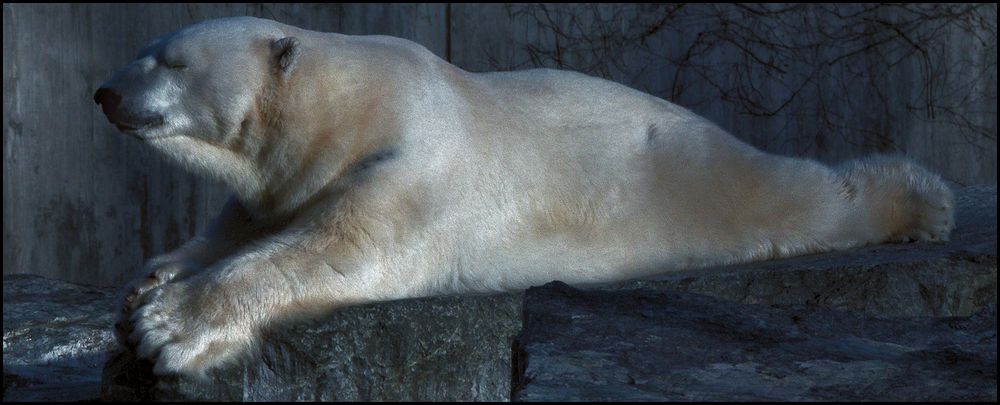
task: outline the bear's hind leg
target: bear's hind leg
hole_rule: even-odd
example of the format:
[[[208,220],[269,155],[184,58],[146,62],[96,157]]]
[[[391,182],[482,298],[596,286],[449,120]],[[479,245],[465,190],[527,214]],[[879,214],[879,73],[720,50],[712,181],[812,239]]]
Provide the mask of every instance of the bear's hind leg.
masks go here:
[[[945,182],[937,175],[921,167],[904,156],[872,156],[864,159],[848,162],[840,167],[841,172],[853,183],[862,187],[863,191],[861,204],[867,205],[873,226],[883,238],[877,242],[947,241],[954,226],[955,207],[953,194]]]

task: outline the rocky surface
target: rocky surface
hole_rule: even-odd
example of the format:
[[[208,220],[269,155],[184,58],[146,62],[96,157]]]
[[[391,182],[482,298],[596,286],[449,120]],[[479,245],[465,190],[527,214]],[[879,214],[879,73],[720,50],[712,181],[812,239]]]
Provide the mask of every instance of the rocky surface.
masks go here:
[[[522,294],[416,299],[345,308],[319,318],[276,327],[265,333],[262,356],[254,361],[211,372],[209,381],[153,377],[149,363],[140,361],[117,345],[112,328],[117,289],[82,286],[31,276],[4,277],[4,401],[137,400],[439,400],[508,400],[511,388],[510,369],[511,339],[519,331]]]
[[[289,401],[503,401],[509,399],[511,342],[519,330],[522,293],[489,296],[441,297],[396,301],[340,309],[322,317],[271,328],[264,334],[262,355],[248,362],[214,370],[207,381],[171,378],[155,379],[149,373],[151,365],[136,360],[127,352],[116,353],[105,369],[104,400],[166,400]]]
[[[996,401],[996,303],[969,317],[874,317],[859,313],[804,306],[777,306],[740,304],[703,295],[665,290],[580,290],[558,282],[526,291],[523,329],[515,346],[515,400],[524,401],[891,401]]]
[[[116,345],[112,330],[114,297],[113,289],[88,287],[28,275],[9,275],[3,279],[3,401],[44,401],[95,400],[100,398],[101,371],[110,350]]]

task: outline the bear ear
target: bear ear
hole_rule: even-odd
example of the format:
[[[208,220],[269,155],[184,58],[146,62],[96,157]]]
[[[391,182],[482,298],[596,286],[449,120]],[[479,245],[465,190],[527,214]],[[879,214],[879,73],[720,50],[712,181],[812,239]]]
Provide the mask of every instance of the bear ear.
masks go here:
[[[294,69],[298,58],[299,48],[299,40],[294,37],[287,37],[274,41],[271,45],[271,51],[272,57],[275,62],[275,66],[286,76]]]

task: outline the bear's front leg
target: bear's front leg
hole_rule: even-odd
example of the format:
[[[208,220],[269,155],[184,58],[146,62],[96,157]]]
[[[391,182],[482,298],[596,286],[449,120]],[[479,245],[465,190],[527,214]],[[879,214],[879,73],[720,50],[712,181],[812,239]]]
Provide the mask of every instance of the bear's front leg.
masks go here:
[[[174,251],[155,257],[146,263],[140,271],[138,276],[125,286],[123,301],[115,328],[121,341],[125,341],[127,337],[133,330],[133,325],[130,320],[136,310],[145,300],[145,295],[166,284],[189,277],[211,266],[222,258],[234,253],[237,249],[259,234],[263,227],[253,221],[249,214],[235,198],[231,198],[205,234],[197,236]]]
[[[331,266],[332,262],[345,263],[328,255],[326,249],[321,252],[304,247],[310,245],[299,240],[290,242],[288,238],[276,237],[270,242],[264,241],[229,260],[224,260],[212,268],[183,280],[163,285],[147,294],[131,319],[135,327],[128,340],[135,345],[138,357],[155,360],[154,373],[162,374],[204,375],[205,371],[253,350],[261,327],[281,314],[297,313],[303,308],[324,310],[363,300],[366,281],[373,278],[344,272],[342,268]]]

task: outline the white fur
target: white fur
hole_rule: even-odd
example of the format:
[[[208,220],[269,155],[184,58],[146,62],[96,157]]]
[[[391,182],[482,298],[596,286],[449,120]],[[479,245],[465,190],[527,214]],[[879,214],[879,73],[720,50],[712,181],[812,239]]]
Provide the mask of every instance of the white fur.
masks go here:
[[[142,356],[156,359],[157,373],[199,373],[252,348],[257,330],[273,320],[356,303],[444,294],[507,291],[558,280],[573,283],[613,281],[663,271],[777,258],[908,238],[926,240],[945,239],[953,226],[953,198],[940,179],[902,158],[874,158],[833,169],[813,161],[768,155],[742,143],[713,124],[683,108],[618,84],[572,72],[541,69],[519,72],[474,74],[453,67],[412,42],[390,37],[356,37],[312,32],[265,20],[242,18],[209,21],[166,36],[142,52],[155,55],[164,52],[185,59],[186,70],[168,70],[162,65],[133,78],[128,71],[113,83],[140,97],[148,90],[169,124],[138,135],[191,170],[225,179],[238,195],[210,233],[143,270],[154,276],[133,283],[124,315],[136,325],[130,336]],[[284,37],[298,38],[294,62],[283,72],[271,44]],[[170,103],[155,89],[178,88],[181,96]]]

